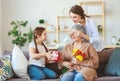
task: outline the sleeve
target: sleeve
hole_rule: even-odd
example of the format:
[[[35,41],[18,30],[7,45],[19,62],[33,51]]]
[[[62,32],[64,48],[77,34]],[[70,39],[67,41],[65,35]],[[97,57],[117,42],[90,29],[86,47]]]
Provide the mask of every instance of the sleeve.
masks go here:
[[[95,49],[91,44],[88,48],[89,58],[88,60],[85,60],[81,62],[81,65],[93,68],[97,68],[99,65],[99,58],[97,53]]]
[[[30,48],[35,48],[35,46],[34,42],[32,42],[30,43],[29,44],[28,50],[30,54]]]
[[[34,48],[35,48],[35,46],[34,42],[32,42],[29,44],[29,48],[27,49]]]
[[[89,21],[89,25],[87,26],[89,26],[91,30],[90,33],[91,31],[90,38],[90,43],[101,43],[101,39],[96,26],[95,25],[93,20],[91,18]]]

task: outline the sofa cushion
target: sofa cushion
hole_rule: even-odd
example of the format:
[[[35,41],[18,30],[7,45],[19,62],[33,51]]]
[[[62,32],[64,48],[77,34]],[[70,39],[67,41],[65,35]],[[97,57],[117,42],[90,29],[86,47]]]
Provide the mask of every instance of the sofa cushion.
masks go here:
[[[29,60],[29,55],[28,51],[22,51],[27,60]],[[3,54],[4,55],[11,55],[12,57],[12,51],[5,50]]]
[[[101,51],[98,52],[99,60],[99,67],[97,69],[98,76],[103,76],[104,75],[104,71],[109,58],[109,57],[113,50],[112,48],[108,48],[110,49],[105,49]]]
[[[13,72],[11,64],[11,56],[10,55],[6,55],[0,58],[0,81],[3,81],[7,79],[12,77],[14,73]]]
[[[120,48],[115,48],[110,56],[105,70],[105,74],[108,75],[119,75],[120,77],[120,61],[119,63],[120,57]]]
[[[29,77],[27,73],[27,70],[28,62],[26,58],[18,46],[15,45],[13,50],[12,53],[12,66],[15,73],[17,77],[24,78],[28,78],[29,80]]]
[[[97,52],[99,57],[99,64],[107,64],[109,57],[113,50],[112,48],[108,48],[110,49],[105,49],[101,51]]]

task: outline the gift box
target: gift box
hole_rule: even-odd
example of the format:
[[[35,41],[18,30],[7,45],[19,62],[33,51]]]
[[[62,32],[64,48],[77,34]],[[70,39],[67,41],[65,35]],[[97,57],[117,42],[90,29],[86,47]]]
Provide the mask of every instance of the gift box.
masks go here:
[[[59,51],[53,51],[52,54],[52,60],[56,61],[60,61],[61,60],[60,53]]]
[[[86,54],[81,51],[83,50],[77,49],[73,49],[72,53],[75,57],[77,59],[81,61],[84,61],[82,60],[86,59]]]

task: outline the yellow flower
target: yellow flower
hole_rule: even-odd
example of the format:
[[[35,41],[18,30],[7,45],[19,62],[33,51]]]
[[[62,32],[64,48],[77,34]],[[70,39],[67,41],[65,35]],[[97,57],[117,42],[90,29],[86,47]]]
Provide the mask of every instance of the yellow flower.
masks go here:
[[[76,48],[74,49],[73,49],[72,53],[75,57],[77,59],[80,61],[83,61],[84,59],[84,57],[82,51]]]
[[[77,55],[76,58],[81,61],[83,60],[83,57],[81,55]]]

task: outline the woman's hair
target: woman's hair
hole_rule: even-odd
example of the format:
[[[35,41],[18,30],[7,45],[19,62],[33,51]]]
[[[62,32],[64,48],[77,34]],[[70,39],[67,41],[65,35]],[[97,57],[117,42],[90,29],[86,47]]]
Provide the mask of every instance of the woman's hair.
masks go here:
[[[72,6],[69,12],[70,13],[71,12],[79,15],[79,17],[80,15],[83,20],[85,17],[89,17],[91,16],[87,16],[84,12],[83,8],[81,6],[75,5],[73,6]]]
[[[82,33],[86,34],[86,30],[84,26],[83,28],[78,22],[76,25],[75,23],[72,27],[72,29],[74,29],[78,31],[82,31]]]
[[[36,51],[38,54],[39,52],[37,47],[36,38],[37,40],[37,35],[42,35],[43,31],[47,30],[43,27],[36,27],[34,30],[33,34],[34,40]],[[42,44],[45,48],[46,52],[48,52],[48,50],[44,44],[43,42]]]

